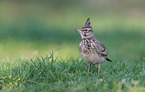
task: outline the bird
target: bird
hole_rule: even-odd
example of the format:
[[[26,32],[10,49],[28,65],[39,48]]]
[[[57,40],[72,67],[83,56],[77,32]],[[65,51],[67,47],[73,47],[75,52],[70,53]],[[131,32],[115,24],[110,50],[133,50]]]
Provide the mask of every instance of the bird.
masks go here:
[[[100,68],[100,63],[101,65],[104,61],[108,61],[112,62],[112,61],[108,56],[107,50],[105,46],[101,41],[97,40],[95,36],[90,22],[90,18],[88,18],[85,24],[82,28],[78,29],[75,29],[76,32],[77,30],[80,34],[82,39],[80,43],[79,44],[78,49],[80,54],[85,61],[89,64],[88,67],[88,74],[89,72],[90,67],[93,63],[93,65],[96,64],[98,65],[98,74],[99,76]]]

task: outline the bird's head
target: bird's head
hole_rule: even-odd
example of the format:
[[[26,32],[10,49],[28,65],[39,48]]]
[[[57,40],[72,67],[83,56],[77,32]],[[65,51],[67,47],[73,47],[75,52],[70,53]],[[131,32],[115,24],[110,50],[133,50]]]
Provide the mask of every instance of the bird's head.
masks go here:
[[[90,38],[94,36],[94,34],[92,28],[90,24],[90,18],[88,18],[84,26],[80,29],[76,29],[75,31],[78,31],[80,34],[82,39],[86,38]]]

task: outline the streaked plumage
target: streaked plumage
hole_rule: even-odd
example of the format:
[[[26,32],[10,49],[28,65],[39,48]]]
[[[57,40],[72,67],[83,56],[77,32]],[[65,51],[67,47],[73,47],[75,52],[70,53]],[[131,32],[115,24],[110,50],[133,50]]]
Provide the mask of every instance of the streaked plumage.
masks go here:
[[[90,64],[98,64],[98,73],[99,75],[100,68],[100,64],[104,62],[105,60],[110,61],[112,60],[106,56],[108,55],[108,54],[106,49],[103,43],[97,40],[93,32],[93,30],[90,24],[90,23],[89,19],[91,18],[88,18],[85,24],[85,26],[84,26],[80,29],[76,29],[76,31],[78,31],[80,33],[82,40],[80,43],[78,48],[81,55],[84,60],[89,63],[88,71],[89,73]]]

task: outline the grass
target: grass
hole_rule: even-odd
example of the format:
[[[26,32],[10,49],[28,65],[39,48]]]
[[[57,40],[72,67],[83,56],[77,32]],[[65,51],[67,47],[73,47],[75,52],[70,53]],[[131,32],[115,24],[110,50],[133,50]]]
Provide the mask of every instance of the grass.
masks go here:
[[[52,51],[49,56],[43,57],[38,57],[27,60],[18,59],[14,61],[9,60],[11,59],[3,60],[1,59],[0,64],[1,62],[0,69],[0,88],[1,92],[69,92],[67,91],[74,92],[94,92],[99,91],[108,92],[114,92],[118,91],[125,92],[137,92],[135,91],[144,92],[145,90],[145,86],[144,88],[145,82],[145,67],[144,60],[140,60],[136,63],[131,64],[122,60],[114,60],[111,64],[110,62],[106,62],[101,65],[101,71],[100,75],[97,75],[97,66],[93,65],[92,67],[91,65],[92,71],[88,75],[87,73],[87,69],[88,65],[85,61],[71,58],[66,60],[59,60],[58,62],[57,58],[54,58],[54,52]]]
[[[144,5],[142,1],[125,1],[116,1],[112,0],[108,1],[97,1],[79,0],[81,1],[75,0],[72,1],[62,0],[59,4],[58,1],[50,0],[50,2],[26,2],[1,2],[0,5],[0,49],[0,92],[26,92],[24,91],[33,92],[49,92],[67,91],[74,92],[85,92],[100,91],[106,92],[110,91],[114,92],[118,91],[131,92],[145,92],[145,70],[144,72],[145,50],[144,48],[145,44],[145,30]],[[97,75],[97,65],[91,66],[92,70],[92,73],[87,74],[88,65],[80,56],[78,50],[78,45],[81,39],[79,33],[75,32],[74,29],[81,28],[89,16],[91,19],[91,24],[93,28],[95,35],[97,39],[104,43],[108,51],[109,56],[113,61],[112,63],[106,62],[101,65],[101,71],[100,75]],[[57,48],[62,48],[54,53],[52,52],[47,56],[48,52]]]
[[[58,26],[55,28],[48,26],[48,29],[45,25],[34,24],[28,21],[22,25],[18,23],[19,25],[14,24],[8,27],[6,25],[1,28],[5,31],[0,31],[2,39],[0,41],[0,87],[0,92],[26,92],[24,91],[33,92],[49,92],[68,92],[66,91],[75,92],[90,92],[94,91],[113,92],[119,91],[124,92],[138,92],[145,92],[145,71],[144,64],[145,58],[144,53],[145,55],[144,44],[145,46],[144,38],[145,40],[144,31],[145,27],[138,21],[133,22],[129,20],[127,20],[122,23],[119,21],[109,20],[111,24],[107,24],[105,18],[101,24],[102,18],[97,22],[97,28],[94,24],[94,32],[98,40],[103,42],[107,48],[110,57],[113,61],[112,63],[106,62],[101,65],[101,71],[100,75],[97,75],[97,65],[92,66],[92,73],[87,74],[88,64],[84,61],[79,58],[80,56],[77,50],[78,45],[81,39],[79,34],[73,30],[78,27],[71,28],[71,26],[62,28]],[[52,51],[49,56],[45,56],[51,49],[55,49],[57,48],[61,48],[60,50],[55,52],[55,56]],[[56,60],[56,55],[60,57]],[[67,58],[71,56],[73,58]]]

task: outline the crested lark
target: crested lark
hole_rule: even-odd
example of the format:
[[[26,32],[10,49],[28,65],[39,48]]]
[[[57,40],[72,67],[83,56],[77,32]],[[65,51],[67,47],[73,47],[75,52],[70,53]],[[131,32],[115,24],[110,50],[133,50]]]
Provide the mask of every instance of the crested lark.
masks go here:
[[[112,62],[110,58],[107,57],[108,53],[107,55],[107,51],[103,43],[97,40],[94,34],[91,26],[90,23],[89,19],[91,18],[88,18],[85,24],[85,26],[84,26],[80,29],[76,29],[76,31],[78,31],[80,33],[82,40],[80,43],[78,48],[81,55],[84,60],[89,63],[88,69],[88,73],[89,73],[90,65],[93,64],[98,64],[98,75],[100,71],[100,64],[104,62],[106,60]]]

